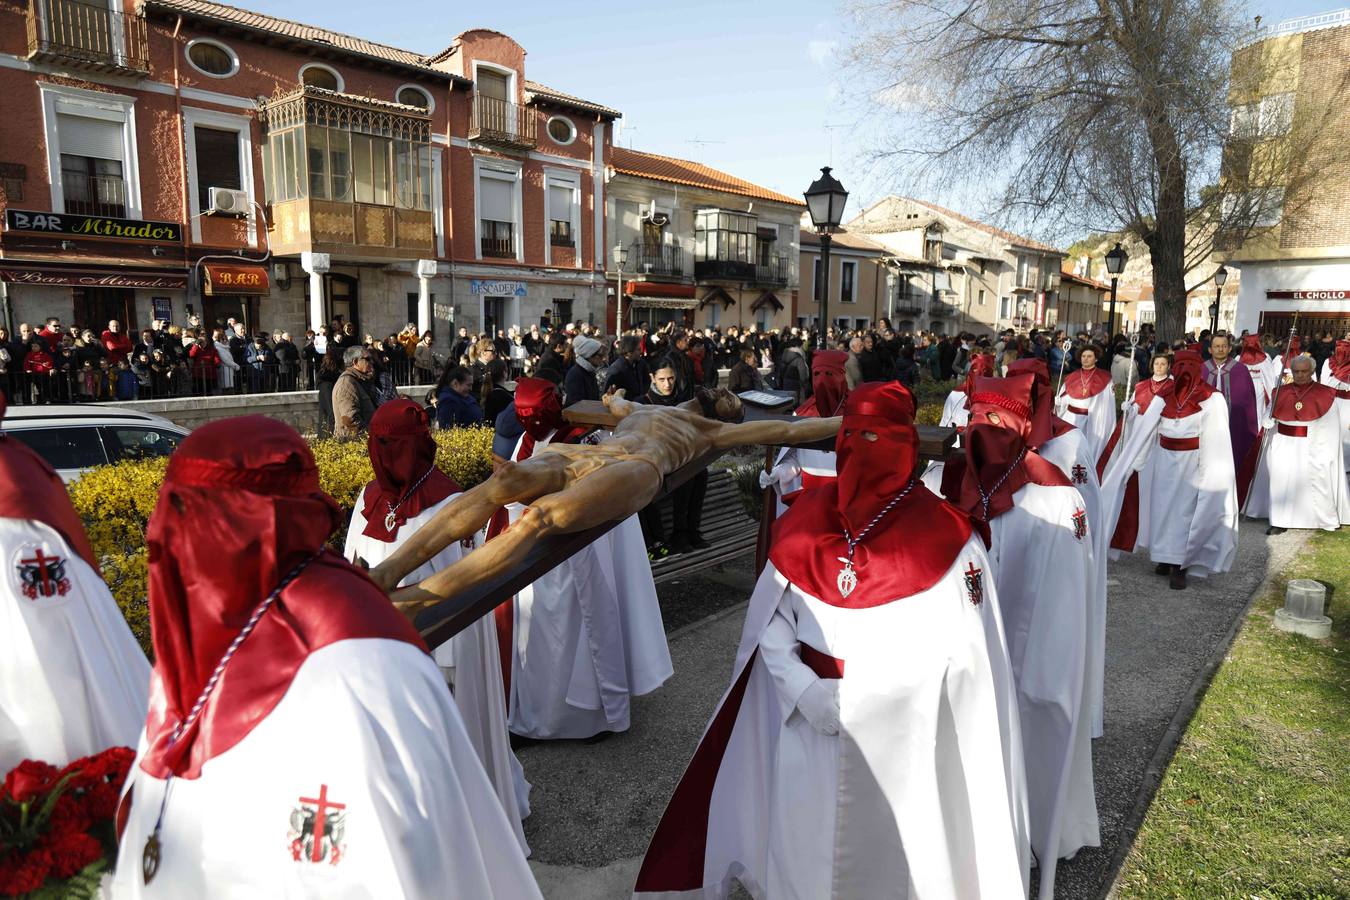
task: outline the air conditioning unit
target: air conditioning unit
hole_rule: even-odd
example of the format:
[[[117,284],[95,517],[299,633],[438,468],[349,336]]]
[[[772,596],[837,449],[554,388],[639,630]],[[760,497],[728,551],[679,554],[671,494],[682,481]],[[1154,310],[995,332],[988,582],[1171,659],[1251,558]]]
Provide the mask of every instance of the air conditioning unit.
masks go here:
[[[243,217],[247,215],[250,204],[247,193],[241,190],[217,187],[209,187],[209,208],[207,214],[224,216]]]

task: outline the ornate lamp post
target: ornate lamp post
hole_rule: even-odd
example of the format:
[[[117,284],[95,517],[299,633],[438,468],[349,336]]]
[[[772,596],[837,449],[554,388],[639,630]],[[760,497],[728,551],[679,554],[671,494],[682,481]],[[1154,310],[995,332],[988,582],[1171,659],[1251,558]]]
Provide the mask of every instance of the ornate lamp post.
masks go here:
[[[629,251],[619,242],[613,249],[612,253],[617,272],[618,286],[618,292],[616,296],[616,336],[622,336],[623,330],[623,271],[626,264]]]
[[[1123,271],[1128,260],[1128,255],[1118,241],[1114,248],[1105,255],[1105,264],[1108,272],[1111,276],[1111,295],[1108,320],[1106,328],[1106,341],[1110,341],[1114,327],[1114,323],[1117,292],[1118,278]]]
[[[804,193],[812,223],[820,238],[820,263],[823,273],[819,303],[819,323],[821,340],[827,343],[829,324],[828,314],[830,271],[830,251],[833,233],[839,230],[848,194],[841,183],[831,175],[831,168],[827,166],[822,168],[820,177],[810,185]]]
[[[1226,268],[1221,264],[1214,276],[1214,280],[1216,285],[1216,299],[1211,306],[1212,325],[1211,330],[1211,334],[1218,331],[1220,306],[1222,295],[1222,290],[1228,275]]]

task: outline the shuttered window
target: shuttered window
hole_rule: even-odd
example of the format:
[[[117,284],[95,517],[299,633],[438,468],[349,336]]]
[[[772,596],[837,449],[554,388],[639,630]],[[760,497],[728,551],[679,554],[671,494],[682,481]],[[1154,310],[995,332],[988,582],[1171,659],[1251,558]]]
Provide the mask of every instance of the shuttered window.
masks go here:
[[[58,114],[58,135],[62,154],[118,161],[123,160],[123,123],[64,114]]]

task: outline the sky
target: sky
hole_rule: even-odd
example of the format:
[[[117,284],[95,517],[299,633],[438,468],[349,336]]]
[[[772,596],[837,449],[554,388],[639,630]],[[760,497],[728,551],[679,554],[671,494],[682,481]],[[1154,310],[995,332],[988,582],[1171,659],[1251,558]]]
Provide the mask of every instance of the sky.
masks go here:
[[[593,0],[503,0],[477,8],[444,0],[381,0],[374,18],[371,5],[317,0],[225,0],[251,9],[428,54],[447,47],[457,34],[477,27],[508,33],[527,50],[526,78],[623,111],[617,138],[623,146],[698,161],[791,196],[798,196],[827,164],[851,192],[850,214],[905,185],[868,162],[856,105],[845,101],[848,91],[836,68],[838,46],[845,39],[838,5],[827,0],[678,0],[671,2],[600,3]],[[1340,9],[1346,0],[1253,0],[1248,5],[1268,22]]]

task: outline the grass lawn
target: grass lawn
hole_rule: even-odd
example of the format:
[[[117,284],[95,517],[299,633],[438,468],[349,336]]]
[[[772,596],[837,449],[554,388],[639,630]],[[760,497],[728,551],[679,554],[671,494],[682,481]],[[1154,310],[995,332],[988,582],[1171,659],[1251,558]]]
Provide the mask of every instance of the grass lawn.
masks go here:
[[[1317,533],[1272,592],[1255,605],[1195,715],[1167,771],[1124,867],[1115,896],[1122,898],[1236,898],[1247,900],[1350,898],[1350,527],[1337,533]],[[1272,612],[1283,603],[1283,578],[1312,578],[1329,585],[1328,613],[1334,621],[1331,639],[1319,642],[1274,629]]]

